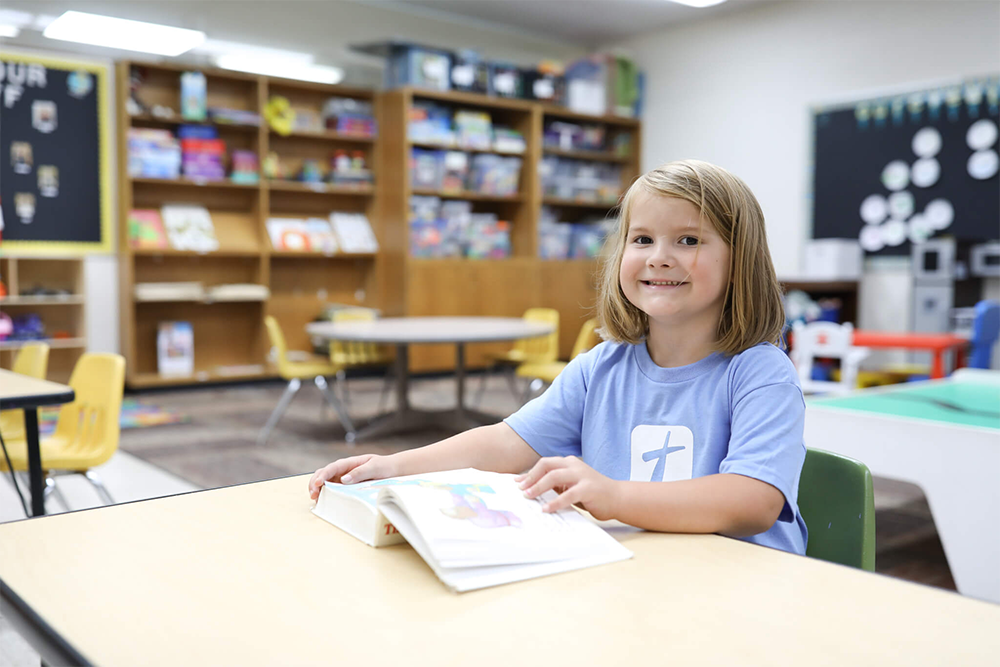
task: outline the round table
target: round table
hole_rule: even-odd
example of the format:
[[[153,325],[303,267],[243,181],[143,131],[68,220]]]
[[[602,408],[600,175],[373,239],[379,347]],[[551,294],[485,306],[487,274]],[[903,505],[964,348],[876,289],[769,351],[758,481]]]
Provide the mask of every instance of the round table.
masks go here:
[[[515,318],[477,317],[411,317],[407,318],[384,318],[364,321],[318,322],[308,324],[305,329],[309,335],[331,340],[391,344],[396,346],[396,384],[397,406],[395,411],[379,417],[355,433],[348,433],[348,442],[367,438],[430,427],[441,427],[455,431],[463,431],[474,427],[499,421],[500,417],[468,409],[464,405],[465,383],[465,344],[470,343],[510,341],[547,335],[555,331],[552,325]],[[445,343],[456,344],[456,408],[445,411],[425,411],[412,409],[408,399],[408,345],[413,344],[440,344]]]

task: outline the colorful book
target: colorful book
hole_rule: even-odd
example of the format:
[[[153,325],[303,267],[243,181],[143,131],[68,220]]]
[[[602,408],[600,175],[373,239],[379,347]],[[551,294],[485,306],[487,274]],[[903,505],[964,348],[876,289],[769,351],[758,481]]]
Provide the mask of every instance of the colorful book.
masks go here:
[[[339,243],[341,250],[346,253],[373,253],[378,251],[378,242],[367,218],[364,214],[335,212],[330,214],[330,221]]]
[[[128,233],[130,245],[133,249],[165,249],[169,247],[160,212],[154,209],[135,209],[130,212],[128,219]]]
[[[572,508],[553,513],[543,513],[542,506],[556,496],[551,491],[537,499],[526,499],[511,475],[467,469],[392,478],[353,485],[326,483],[312,512],[370,546],[379,547],[407,541],[451,591],[462,592],[629,559],[633,554],[591,519]]]
[[[175,322],[159,322],[157,340],[157,358],[159,374],[165,376],[191,376],[194,371],[194,352],[193,329],[190,322],[175,321]]]
[[[171,245],[174,249],[201,252],[209,252],[218,250],[219,245],[209,211],[202,206],[183,204],[168,204],[161,208],[162,219]]]

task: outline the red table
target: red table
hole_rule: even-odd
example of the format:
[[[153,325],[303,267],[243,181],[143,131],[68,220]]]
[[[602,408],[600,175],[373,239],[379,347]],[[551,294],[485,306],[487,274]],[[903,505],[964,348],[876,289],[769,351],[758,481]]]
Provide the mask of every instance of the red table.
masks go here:
[[[954,369],[963,366],[965,349],[969,342],[968,339],[951,334],[936,334],[855,330],[852,341],[855,346],[874,348],[900,348],[929,351],[934,355],[930,375],[930,379],[939,379],[945,377],[943,358],[944,353],[949,350],[954,350]]]

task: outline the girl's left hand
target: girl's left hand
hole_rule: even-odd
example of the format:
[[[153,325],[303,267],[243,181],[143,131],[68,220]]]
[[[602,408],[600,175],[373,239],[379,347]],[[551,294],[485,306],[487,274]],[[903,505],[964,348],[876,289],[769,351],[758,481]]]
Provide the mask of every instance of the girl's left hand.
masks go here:
[[[619,486],[617,482],[599,473],[577,457],[550,457],[540,459],[528,472],[515,478],[527,498],[534,498],[551,489],[559,493],[558,497],[544,506],[543,511],[550,513],[559,511],[573,505],[577,505],[589,512],[595,519],[602,520],[613,518],[615,511]]]

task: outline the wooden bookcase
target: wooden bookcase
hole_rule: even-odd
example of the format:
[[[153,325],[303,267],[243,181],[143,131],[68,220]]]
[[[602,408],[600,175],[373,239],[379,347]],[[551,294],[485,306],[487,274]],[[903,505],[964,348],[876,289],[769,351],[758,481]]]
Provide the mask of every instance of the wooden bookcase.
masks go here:
[[[122,349],[128,360],[127,385],[135,388],[271,377],[277,372],[265,363],[269,344],[262,321],[267,314],[279,318],[290,348],[307,349],[311,346],[303,327],[332,302],[378,307],[375,282],[378,253],[325,255],[318,253],[277,251],[271,246],[265,223],[269,217],[327,217],[331,211],[366,213],[380,242],[384,236],[374,188],[265,180],[251,186],[225,181],[170,180],[128,177],[128,132],[131,127],[175,128],[190,123],[179,118],[165,120],[148,115],[130,116],[127,110],[131,66],[143,67],[144,77],[137,93],[143,103],[180,110],[180,74],[193,68],[163,63],[119,62],[117,67],[119,172],[120,268]],[[228,149],[254,150],[261,164],[271,150],[278,154],[282,163],[296,170],[306,158],[326,162],[336,148],[363,152],[378,184],[379,140],[333,132],[294,132],[287,137],[274,133],[263,120],[260,126],[204,122],[192,124],[213,125]],[[285,96],[294,108],[306,108],[318,114],[328,98],[338,96],[377,102],[372,91],[206,69],[208,106],[262,112],[271,95]],[[209,209],[220,249],[207,253],[172,250],[133,250],[129,243],[127,225],[129,212],[136,208],[159,208],[165,203],[194,203]],[[200,281],[206,286],[228,283],[254,283],[268,286],[271,295],[266,302],[137,302],[133,294],[136,282]],[[167,379],[158,375],[156,339],[160,321],[190,321],[194,332],[194,376]]]
[[[538,234],[542,205],[556,207],[568,221],[606,212],[613,207],[600,203],[544,198],[539,176],[539,162],[545,155],[621,164],[621,191],[633,181],[640,169],[640,124],[638,120],[609,116],[589,116],[546,104],[455,92],[434,92],[409,87],[382,93],[381,136],[382,159],[377,197],[382,201],[384,235],[376,272],[381,304],[386,314],[416,316],[480,315],[520,317],[528,307],[553,307],[560,312],[560,354],[568,358],[581,324],[594,313],[596,260],[540,260]],[[511,197],[465,194],[458,195],[412,188],[408,171],[412,147],[442,148],[409,140],[406,126],[414,100],[428,100],[457,110],[468,109],[490,113],[494,123],[511,127],[523,133],[526,141],[518,195]],[[500,260],[410,258],[408,229],[409,197],[415,194],[473,201],[474,212],[492,212],[511,223],[512,257]],[[566,151],[543,146],[544,124],[552,120],[603,125],[609,138],[617,134],[629,134],[630,152],[624,156],[602,151]],[[410,358],[412,371],[448,370],[454,367],[454,346],[413,346]],[[510,347],[504,344],[469,345],[467,361],[470,366],[483,366],[486,354]]]
[[[85,299],[83,259],[75,258],[5,257],[0,258],[0,275],[7,289],[7,296],[0,298],[0,310],[13,319],[33,313],[39,316],[45,326],[46,342],[50,347],[47,379],[64,384],[68,380],[77,361],[86,348],[85,324]],[[19,348],[26,344],[21,341],[2,340],[0,344],[0,367],[10,369]],[[60,294],[46,294],[39,291],[58,291]]]

